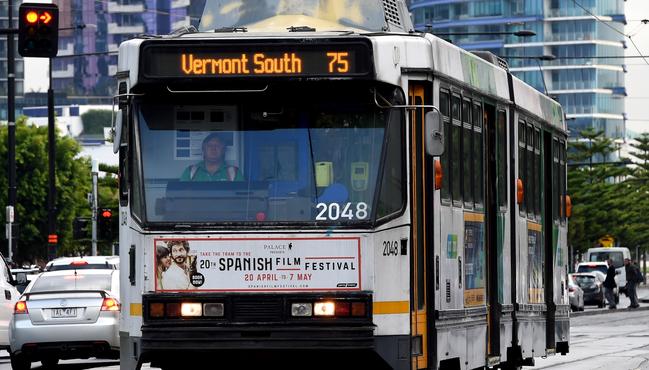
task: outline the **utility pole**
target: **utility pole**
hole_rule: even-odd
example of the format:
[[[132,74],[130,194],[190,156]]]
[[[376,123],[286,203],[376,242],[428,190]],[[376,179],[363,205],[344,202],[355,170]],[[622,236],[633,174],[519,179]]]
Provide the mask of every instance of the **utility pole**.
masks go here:
[[[48,190],[48,240],[50,241],[48,254],[52,260],[56,257],[58,238],[56,230],[56,210],[55,165],[55,148],[56,144],[55,131],[54,108],[54,98],[52,72],[53,59],[49,57],[49,86],[47,94],[48,100],[48,151],[49,167]]]
[[[98,161],[94,160],[92,162],[92,246],[91,255],[96,257],[97,253],[97,229],[98,207],[98,174],[99,168]]]
[[[15,157],[16,145],[15,100],[15,57],[14,34],[11,32],[7,32],[7,61],[8,103],[7,107],[8,111],[8,201],[8,205],[14,209],[14,219],[12,223],[16,222],[16,194],[17,189],[16,184],[16,155]],[[12,255],[17,246],[17,241],[18,237],[9,232],[8,249],[9,247],[8,255]],[[8,0],[8,23],[9,29],[14,29],[13,18],[14,9],[13,0]]]

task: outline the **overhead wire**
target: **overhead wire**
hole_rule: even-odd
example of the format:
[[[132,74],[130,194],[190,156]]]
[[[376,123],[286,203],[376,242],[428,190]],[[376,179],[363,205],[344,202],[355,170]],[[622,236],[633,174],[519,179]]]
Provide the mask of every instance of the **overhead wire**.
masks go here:
[[[611,25],[603,20],[598,16],[593,13],[585,7],[575,0],[572,0],[574,4],[590,15],[596,20],[600,23],[608,27],[624,37],[629,39],[629,40],[635,49],[639,54],[647,65],[649,65],[649,61],[643,54],[633,39],[632,35],[626,34]]]

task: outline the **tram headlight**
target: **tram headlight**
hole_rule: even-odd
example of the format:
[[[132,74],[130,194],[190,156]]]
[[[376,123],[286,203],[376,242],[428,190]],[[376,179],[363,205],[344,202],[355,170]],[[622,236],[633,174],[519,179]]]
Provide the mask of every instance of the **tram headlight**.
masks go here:
[[[319,302],[315,303],[314,308],[314,315],[317,316],[334,316],[335,312],[335,303],[330,301],[326,301],[328,302]]]
[[[308,317],[313,315],[313,307],[312,303],[293,303],[291,306],[291,315],[295,317]]]
[[[224,304],[222,303],[205,303],[203,306],[203,310],[204,316],[209,317],[223,317],[224,315]]]
[[[186,303],[186,302],[181,304],[181,315],[184,317],[198,317],[202,316],[202,305],[199,303]]]

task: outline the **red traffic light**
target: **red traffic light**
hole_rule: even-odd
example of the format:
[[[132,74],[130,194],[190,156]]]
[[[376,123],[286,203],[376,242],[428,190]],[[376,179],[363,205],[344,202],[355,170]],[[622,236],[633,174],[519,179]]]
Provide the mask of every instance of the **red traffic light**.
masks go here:
[[[105,218],[111,218],[112,216],[112,212],[109,210],[103,210],[101,214],[102,217]]]
[[[58,242],[58,235],[56,234],[52,234],[48,235],[48,243],[51,244],[57,244]]]

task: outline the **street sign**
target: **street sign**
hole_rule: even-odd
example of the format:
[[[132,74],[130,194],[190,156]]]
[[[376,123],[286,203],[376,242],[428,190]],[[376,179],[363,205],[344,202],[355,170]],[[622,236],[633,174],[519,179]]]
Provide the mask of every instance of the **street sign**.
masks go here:
[[[7,206],[6,209],[6,222],[11,223],[13,223],[15,215],[14,214],[14,207],[12,206]]]

